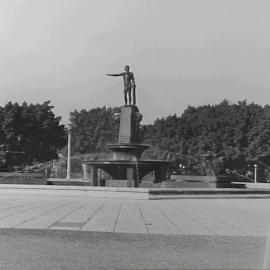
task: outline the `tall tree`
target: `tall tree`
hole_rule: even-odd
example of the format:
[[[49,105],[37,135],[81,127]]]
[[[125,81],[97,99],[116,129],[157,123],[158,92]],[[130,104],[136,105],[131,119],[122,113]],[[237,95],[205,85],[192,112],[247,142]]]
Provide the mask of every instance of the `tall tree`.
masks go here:
[[[24,151],[24,159],[27,163],[47,161],[57,157],[57,149],[62,148],[66,143],[66,132],[64,126],[60,124],[61,117],[56,117],[52,110],[54,107],[50,105],[50,100],[41,104],[29,104],[25,103],[21,104],[8,102],[4,107],[0,107],[0,144],[6,145],[7,149],[11,151]]]

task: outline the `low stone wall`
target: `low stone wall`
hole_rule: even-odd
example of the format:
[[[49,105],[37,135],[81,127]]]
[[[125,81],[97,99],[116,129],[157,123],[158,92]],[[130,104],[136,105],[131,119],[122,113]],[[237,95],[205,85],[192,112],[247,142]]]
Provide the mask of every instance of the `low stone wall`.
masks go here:
[[[108,179],[107,181],[106,179],[106,184],[104,184],[108,187],[134,187],[135,183],[134,184],[134,180],[124,180]]]
[[[30,173],[25,173],[7,172],[0,172],[0,184],[20,184],[39,185],[46,185],[46,183],[47,179],[45,178],[43,173],[32,172]]]
[[[72,179],[68,180],[63,178],[48,178],[46,184],[48,185],[52,185],[69,186],[91,186],[91,183],[89,181],[85,181],[81,179]]]
[[[189,175],[171,175],[171,180],[180,181],[184,181],[203,182],[207,181],[207,182],[211,181],[212,182],[216,182],[218,178],[215,176],[205,176]]]
[[[139,183],[139,187],[142,188],[160,188],[162,187],[162,183],[157,183],[145,182],[141,182],[143,183]]]
[[[169,180],[162,182],[162,187],[167,188],[244,188],[244,185],[237,184],[233,183],[231,178],[227,176],[205,176],[183,175],[172,175],[170,180]]]

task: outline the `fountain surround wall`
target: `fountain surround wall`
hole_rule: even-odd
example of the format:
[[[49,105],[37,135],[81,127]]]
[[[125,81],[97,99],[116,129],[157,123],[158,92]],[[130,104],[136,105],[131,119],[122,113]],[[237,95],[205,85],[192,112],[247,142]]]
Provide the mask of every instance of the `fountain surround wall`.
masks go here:
[[[138,187],[146,175],[151,178],[151,183],[160,183],[166,179],[167,170],[170,165],[170,162],[161,160],[142,160],[141,158],[143,151],[149,148],[149,145],[139,143],[139,129],[142,118],[137,106],[132,105],[121,107],[118,143],[106,145],[112,151],[113,155],[112,159],[104,160],[91,160],[83,162],[83,164],[87,171],[88,178],[93,186],[98,186],[102,185],[111,186]],[[105,171],[111,178],[106,180],[100,179],[100,172]]]

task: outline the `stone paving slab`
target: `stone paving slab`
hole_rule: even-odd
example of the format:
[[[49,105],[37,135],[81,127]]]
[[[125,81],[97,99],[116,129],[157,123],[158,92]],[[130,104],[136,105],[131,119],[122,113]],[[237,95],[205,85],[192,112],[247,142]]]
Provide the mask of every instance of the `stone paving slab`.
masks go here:
[[[23,222],[17,226],[15,226],[15,228],[36,229],[45,229],[49,228],[54,225],[57,221],[61,219],[65,216],[75,211],[80,207],[82,206],[81,202],[70,202],[63,204],[60,206],[56,206],[51,210],[44,213],[37,214],[36,217],[34,217],[30,220]]]
[[[138,205],[138,202],[134,201],[126,201],[126,202],[122,204],[121,210],[118,217],[114,232],[131,233],[147,233],[148,231],[140,209]]]
[[[83,226],[81,230],[84,231],[90,231],[109,232],[114,232],[116,225],[117,220],[122,207],[123,201],[117,200],[111,200],[104,204],[88,222]]]
[[[2,216],[0,220],[0,228],[8,228],[6,227],[12,228],[16,226],[17,227],[21,224],[22,224],[28,221],[37,217],[45,214],[51,210],[59,206],[55,202],[54,205],[43,203],[45,204],[38,204],[34,205],[30,208],[29,209],[29,205],[22,207],[18,208],[16,212],[11,212],[7,215],[6,216]],[[8,210],[5,211],[8,212]]]
[[[139,202],[140,207],[145,224],[149,233],[158,234],[179,234],[183,233],[183,232],[179,230],[177,226],[169,219],[167,215],[162,212],[157,208],[158,204],[154,203],[150,204],[146,201],[144,202]]]
[[[170,200],[138,200],[91,198],[75,196],[66,196],[52,195],[48,196],[28,195],[20,195],[0,194],[0,228],[67,230],[102,232],[154,234],[225,236],[266,236],[270,235],[270,203],[269,199],[192,199]]]
[[[68,229],[75,230],[80,230],[82,226],[86,224],[88,220],[90,220],[95,214],[103,205],[103,204],[107,201],[98,199],[94,199],[89,202],[88,202],[80,208],[78,209],[74,212],[57,221],[57,223],[56,223],[49,228],[53,229],[57,229],[70,230]]]

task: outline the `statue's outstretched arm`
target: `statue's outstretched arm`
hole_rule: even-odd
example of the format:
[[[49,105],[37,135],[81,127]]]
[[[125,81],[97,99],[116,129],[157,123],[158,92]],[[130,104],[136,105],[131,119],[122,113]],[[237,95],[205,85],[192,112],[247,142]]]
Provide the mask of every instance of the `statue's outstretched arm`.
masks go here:
[[[112,76],[116,77],[119,76],[123,76],[123,73],[118,73],[120,74],[105,74],[108,76]]]

